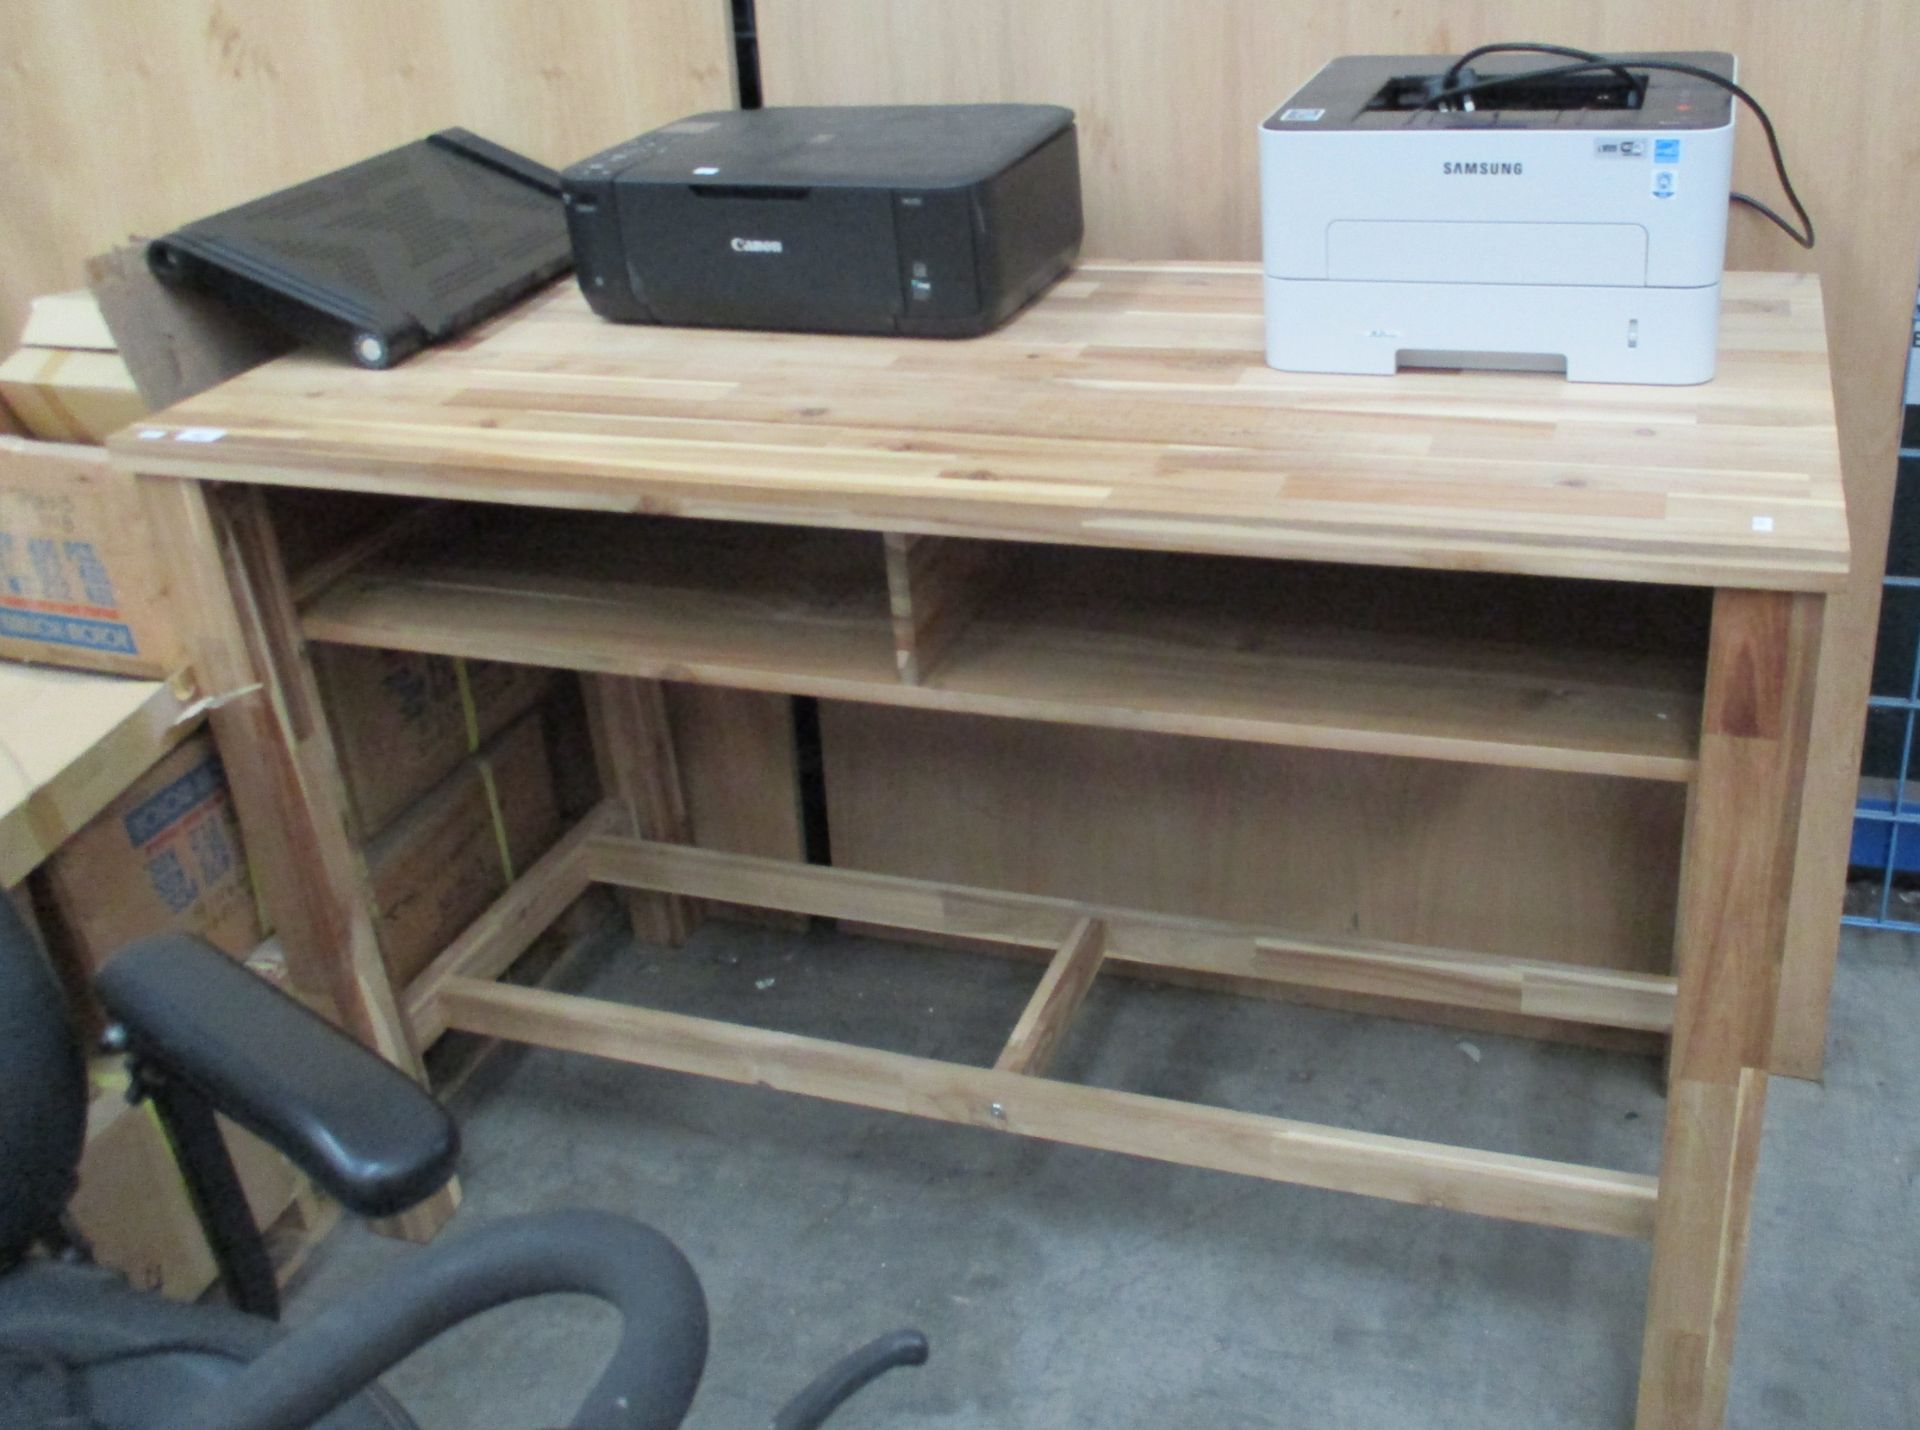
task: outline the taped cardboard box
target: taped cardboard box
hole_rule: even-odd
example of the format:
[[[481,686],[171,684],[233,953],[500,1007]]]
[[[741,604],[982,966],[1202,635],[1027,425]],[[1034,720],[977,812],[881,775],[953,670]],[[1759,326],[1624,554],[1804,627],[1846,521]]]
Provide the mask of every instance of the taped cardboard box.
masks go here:
[[[17,350],[0,363],[0,398],[11,410],[19,426],[30,435],[47,441],[96,444],[153,409],[140,393],[92,294],[83,290],[34,298]]]
[[[151,544],[137,479],[112,469],[100,449],[0,436],[0,657],[110,673],[166,679],[185,663],[165,572]]]
[[[171,929],[196,933],[234,957],[245,959],[262,940],[263,931],[233,804],[211,737],[203,731],[182,742],[68,841],[42,868],[54,920],[47,933],[79,967],[91,970],[132,939]]]
[[[18,341],[24,347],[76,349],[101,352],[117,352],[118,345],[92,293],[84,289],[38,296],[30,300],[29,313]]]
[[[366,859],[377,908],[376,926],[382,951],[396,987],[404,987],[507,888],[510,882],[553,844],[562,829],[541,711],[528,714],[421,799],[367,849]]]
[[[0,363],[0,394],[22,427],[30,434],[48,441],[100,444],[113,433],[147,415],[150,409],[140,394],[124,361],[117,353],[68,348],[22,346]]]
[[[338,749],[353,834],[363,842],[380,835],[401,813],[553,690],[556,674],[545,668],[335,645],[313,646],[314,666]]]

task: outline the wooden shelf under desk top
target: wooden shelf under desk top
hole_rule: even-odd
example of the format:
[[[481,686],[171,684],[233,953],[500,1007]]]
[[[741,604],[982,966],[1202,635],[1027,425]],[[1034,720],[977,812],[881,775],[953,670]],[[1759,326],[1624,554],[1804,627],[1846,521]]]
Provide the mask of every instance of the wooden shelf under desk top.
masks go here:
[[[1184,555],[1011,545],[972,615],[922,683],[904,682],[897,668],[880,538],[867,532],[546,512],[511,521],[474,520],[472,511],[396,545],[339,579],[305,606],[303,627],[313,639],[925,708],[1330,749],[1663,780],[1687,780],[1694,769],[1702,674],[1700,652],[1656,638],[1558,626],[1553,641],[1502,627],[1521,603],[1511,591],[1478,600],[1488,583],[1543,584],[1488,576],[1443,578],[1465,598],[1452,613],[1424,610],[1418,589],[1373,590],[1383,572]],[[1647,588],[1595,585],[1591,605],[1627,596]],[[1403,572],[1402,588],[1442,578]],[[1466,607],[1491,608],[1477,626]]]
[[[1725,278],[1719,376],[1698,388],[1575,384],[1545,374],[1409,373],[1383,378],[1278,373],[1263,365],[1260,277],[1255,265],[1086,262],[998,333],[962,342],[618,326],[595,319],[568,281],[462,340],[380,373],[309,355],[276,360],[129,430],[111,444],[131,468],[160,474],[511,503],[1122,547],[1715,586],[1832,591],[1844,580],[1848,547],[1819,284],[1813,275],[1730,273]]]

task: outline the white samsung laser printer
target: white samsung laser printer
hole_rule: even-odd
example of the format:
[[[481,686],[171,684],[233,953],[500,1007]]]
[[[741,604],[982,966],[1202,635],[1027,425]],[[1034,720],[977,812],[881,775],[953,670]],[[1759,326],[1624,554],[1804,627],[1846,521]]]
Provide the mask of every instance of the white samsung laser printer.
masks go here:
[[[1495,83],[1500,75],[1543,69],[1534,57],[1487,59],[1465,74],[1477,87],[1464,97],[1450,57],[1347,56],[1331,62],[1262,124],[1260,146],[1267,361],[1283,371],[1391,374],[1402,366],[1562,369],[1572,381],[1694,384],[1714,376],[1733,149],[1732,95],[1702,78],[1657,70],[1630,72],[1604,66]],[[1729,53],[1611,55],[1624,67],[1641,58],[1681,61],[1733,79],[1736,62]]]

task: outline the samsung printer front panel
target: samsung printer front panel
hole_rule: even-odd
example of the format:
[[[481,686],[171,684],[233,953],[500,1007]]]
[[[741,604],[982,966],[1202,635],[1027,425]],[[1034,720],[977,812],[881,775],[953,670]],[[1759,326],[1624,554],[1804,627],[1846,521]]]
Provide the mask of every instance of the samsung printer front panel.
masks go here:
[[[1267,358],[1282,370],[1388,374],[1403,366],[1542,368],[1582,381],[1684,384],[1708,381],[1714,373],[1733,146],[1732,102],[1727,90],[1695,77],[1643,70],[1640,93],[1610,69],[1484,88],[1471,108],[1434,106],[1450,57],[1355,56],[1334,60],[1262,124],[1260,140]],[[1733,78],[1734,57],[1719,52],[1619,57],[1676,59]],[[1478,79],[1540,68],[1538,60],[1521,57],[1481,63]]]

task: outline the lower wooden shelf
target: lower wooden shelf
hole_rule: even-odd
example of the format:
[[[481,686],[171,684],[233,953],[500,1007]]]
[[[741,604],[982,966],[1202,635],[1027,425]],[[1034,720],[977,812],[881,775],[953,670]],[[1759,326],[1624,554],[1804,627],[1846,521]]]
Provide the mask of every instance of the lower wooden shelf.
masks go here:
[[[1700,664],[1688,655],[1643,655],[1616,643],[1548,644],[1418,610],[1420,591],[1373,603],[1355,620],[1352,600],[1317,602],[1308,576],[1252,561],[1024,547],[1014,563],[994,563],[994,588],[927,669],[897,659],[880,536],[869,533],[653,518],[519,512],[385,548],[314,597],[303,614],[310,639],[943,710],[1337,750],[1672,781],[1691,778],[1698,723]],[[1339,574],[1348,592],[1367,572]]]
[[[1659,1181],[1651,1176],[1364,1132],[876,1050],[553,992],[454,977],[440,992],[449,1025],[457,1030],[920,1117],[1281,1182],[1627,1238],[1651,1239]]]
[[[1555,1013],[1634,1027],[1672,1027],[1672,979],[1365,945],[1304,944],[1233,927],[658,844],[614,833],[619,819],[610,805],[586,818],[407,990],[404,1002],[418,1044],[456,1030],[782,1090],[840,1102],[1249,1176],[1623,1237],[1651,1237],[1659,1183],[1651,1176],[1344,1129],[1053,1080],[1044,1076],[1049,1056],[1091,982],[1108,961],[1229,971],[1244,979],[1333,979],[1332,987],[1389,985],[1401,996],[1526,1008],[1545,998]],[[941,931],[1054,950],[1047,974],[992,1068],[951,1063],[494,982],[555,912],[593,881]]]

